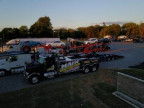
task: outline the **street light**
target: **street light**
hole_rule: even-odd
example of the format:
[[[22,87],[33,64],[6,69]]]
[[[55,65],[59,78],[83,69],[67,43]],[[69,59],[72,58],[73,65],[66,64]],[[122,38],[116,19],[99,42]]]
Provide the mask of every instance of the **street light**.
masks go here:
[[[56,32],[56,37],[57,37],[59,37],[59,30],[54,30],[53,32],[53,37],[55,37],[54,35],[55,35]]]

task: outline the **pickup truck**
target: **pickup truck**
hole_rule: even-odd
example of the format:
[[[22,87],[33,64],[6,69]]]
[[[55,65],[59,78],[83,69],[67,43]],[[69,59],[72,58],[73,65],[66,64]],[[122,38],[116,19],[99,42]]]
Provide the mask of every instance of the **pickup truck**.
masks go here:
[[[64,56],[56,54],[51,54],[53,55],[43,56],[39,56],[39,60],[37,62],[33,62],[29,64],[27,64],[26,69],[26,71],[24,73],[24,77],[29,80],[30,83],[34,84],[38,83],[41,79],[46,78],[52,78],[56,75],[60,75],[62,74],[75,72],[82,71],[85,73],[87,73],[91,71],[94,72],[98,70],[99,66],[99,60],[95,58],[74,58],[70,56]]]

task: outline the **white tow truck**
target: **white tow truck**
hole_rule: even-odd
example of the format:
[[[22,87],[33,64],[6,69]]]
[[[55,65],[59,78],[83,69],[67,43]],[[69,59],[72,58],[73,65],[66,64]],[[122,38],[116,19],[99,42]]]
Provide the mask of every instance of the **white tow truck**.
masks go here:
[[[20,53],[16,53],[14,54],[10,54],[8,55],[4,58],[0,59],[0,76],[4,76],[9,74],[12,73],[20,73],[24,71],[25,69],[26,63],[31,63],[32,62],[31,59],[31,54]]]

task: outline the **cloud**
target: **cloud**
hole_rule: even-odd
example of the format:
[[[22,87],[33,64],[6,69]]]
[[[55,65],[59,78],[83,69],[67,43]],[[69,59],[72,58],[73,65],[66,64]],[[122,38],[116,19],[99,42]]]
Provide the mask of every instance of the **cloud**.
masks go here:
[[[104,22],[106,25],[117,24],[121,25],[125,23],[128,23],[128,21],[111,21],[113,22],[109,21],[111,22]],[[103,24],[103,22],[100,23]]]
[[[132,21],[105,21],[103,22],[97,23],[93,23],[90,25],[103,25],[103,23],[105,23],[107,25],[117,24],[122,25],[126,23],[130,22]]]

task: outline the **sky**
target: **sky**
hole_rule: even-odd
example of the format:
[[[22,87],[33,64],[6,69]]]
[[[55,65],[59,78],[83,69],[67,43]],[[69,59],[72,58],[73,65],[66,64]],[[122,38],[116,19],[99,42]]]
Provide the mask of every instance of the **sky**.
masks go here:
[[[68,28],[72,28],[74,29],[80,27],[84,27],[98,24],[102,24],[103,21],[107,24],[111,24],[115,23],[122,24],[128,22],[132,22],[139,23],[144,22],[144,13],[143,15],[144,9],[144,0],[0,0],[0,30],[7,27],[15,27],[19,28],[20,26],[24,25],[28,26],[29,29],[32,24],[33,24],[41,17],[48,16],[51,20],[51,21],[53,28],[59,28],[63,27]]]

